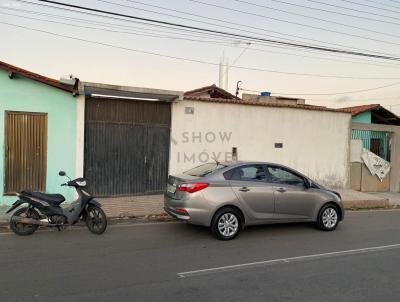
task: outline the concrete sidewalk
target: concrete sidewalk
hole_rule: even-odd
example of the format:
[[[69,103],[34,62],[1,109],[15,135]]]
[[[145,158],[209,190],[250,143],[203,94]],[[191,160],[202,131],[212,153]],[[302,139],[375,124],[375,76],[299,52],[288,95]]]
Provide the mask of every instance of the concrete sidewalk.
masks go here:
[[[144,196],[119,197],[113,198],[97,198],[102,204],[107,216],[111,218],[130,218],[155,215],[164,214],[163,207],[163,195],[148,195]],[[360,192],[348,189],[349,190],[338,190],[342,197],[342,199],[346,209],[362,209],[385,208],[392,206],[400,206],[400,193],[392,193],[388,192],[384,193],[370,193]],[[8,222],[10,216],[5,214],[5,211],[10,207],[6,206],[0,206],[0,223]]]
[[[380,198],[384,198],[388,200],[389,201],[389,205],[393,206],[400,207],[400,193],[388,192],[381,192],[377,193],[373,192],[374,193],[368,193],[368,194],[376,196]]]
[[[142,196],[119,197],[113,198],[95,198],[100,201],[106,214],[110,218],[130,218],[164,214],[163,207],[163,195],[146,195]],[[4,223],[9,221],[10,215],[4,214],[10,206],[0,205],[0,223]],[[68,206],[68,203],[66,203],[61,206]]]
[[[145,195],[143,196],[120,197],[110,198],[98,198],[102,205],[104,210],[108,217],[121,217],[119,218],[128,217],[133,217],[153,215],[164,214],[163,205],[163,195]]]
[[[344,207],[347,209],[366,209],[381,208],[385,208],[390,206],[394,206],[396,204],[390,204],[388,197],[383,194],[393,194],[394,196],[398,196],[398,200],[400,201],[400,193],[373,193],[361,192],[349,189],[343,189],[341,190],[336,190],[341,194]]]

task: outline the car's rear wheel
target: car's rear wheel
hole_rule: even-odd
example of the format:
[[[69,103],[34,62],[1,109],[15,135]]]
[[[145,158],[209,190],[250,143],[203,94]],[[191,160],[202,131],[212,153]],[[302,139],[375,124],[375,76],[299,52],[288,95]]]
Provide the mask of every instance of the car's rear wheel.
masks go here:
[[[240,231],[242,226],[241,219],[241,214],[237,209],[229,207],[221,209],[215,214],[211,224],[211,228],[212,232],[217,239],[222,240],[229,240],[233,239],[237,236]]]
[[[31,219],[39,220],[40,216],[38,212],[34,209],[33,208],[23,207],[14,212],[10,220],[10,227],[13,232],[18,235],[25,236],[33,234],[38,228],[40,226],[36,224],[28,224],[19,222],[18,219],[24,218]]]
[[[333,205],[329,204],[327,204],[320,209],[318,216],[317,224],[318,228],[322,230],[323,231],[331,231],[335,230],[339,222],[339,213],[337,209],[338,208]]]

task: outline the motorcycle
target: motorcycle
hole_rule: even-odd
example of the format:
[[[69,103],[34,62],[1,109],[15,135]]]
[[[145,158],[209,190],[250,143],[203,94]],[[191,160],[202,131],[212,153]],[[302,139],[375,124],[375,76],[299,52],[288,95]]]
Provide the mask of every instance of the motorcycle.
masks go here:
[[[28,205],[15,211],[10,218],[10,228],[18,235],[32,235],[40,226],[55,227],[60,231],[67,226],[72,226],[81,220],[85,221],[88,228],[93,234],[100,234],[104,233],[107,227],[107,216],[101,208],[101,204],[97,201],[87,192],[83,189],[86,185],[86,180],[83,178],[78,178],[73,180],[66,175],[65,171],[60,171],[58,176],[66,176],[70,180],[60,185],[63,186],[75,187],[78,196],[77,200],[71,203],[68,207],[64,208],[60,206],[65,200],[64,196],[60,194],[49,194],[40,192],[22,191],[16,194],[19,198],[6,213],[10,213],[21,205],[26,203]]]

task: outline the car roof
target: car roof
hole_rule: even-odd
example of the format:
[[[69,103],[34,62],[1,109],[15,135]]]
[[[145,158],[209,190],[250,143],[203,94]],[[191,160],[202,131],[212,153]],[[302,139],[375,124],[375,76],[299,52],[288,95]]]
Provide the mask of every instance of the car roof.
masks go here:
[[[285,166],[280,164],[268,162],[256,161],[245,161],[241,160],[239,161],[228,161],[220,162],[221,165],[230,166],[234,166],[248,164],[263,164],[270,165],[283,166],[283,167]]]

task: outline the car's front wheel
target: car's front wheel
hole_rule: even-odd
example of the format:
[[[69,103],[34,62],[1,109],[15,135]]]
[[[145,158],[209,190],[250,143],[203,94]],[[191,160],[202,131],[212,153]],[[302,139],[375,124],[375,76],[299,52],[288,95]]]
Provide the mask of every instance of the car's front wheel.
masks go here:
[[[327,204],[320,209],[318,216],[317,224],[318,228],[322,230],[323,231],[331,231],[335,230],[339,222],[339,213],[337,209],[338,208],[333,205],[329,204]]]
[[[226,207],[228,208],[223,208],[216,213],[212,221],[211,228],[212,232],[217,239],[222,240],[229,240],[233,239],[237,236],[241,229],[242,225],[241,220],[241,216],[238,210],[234,208]]]

